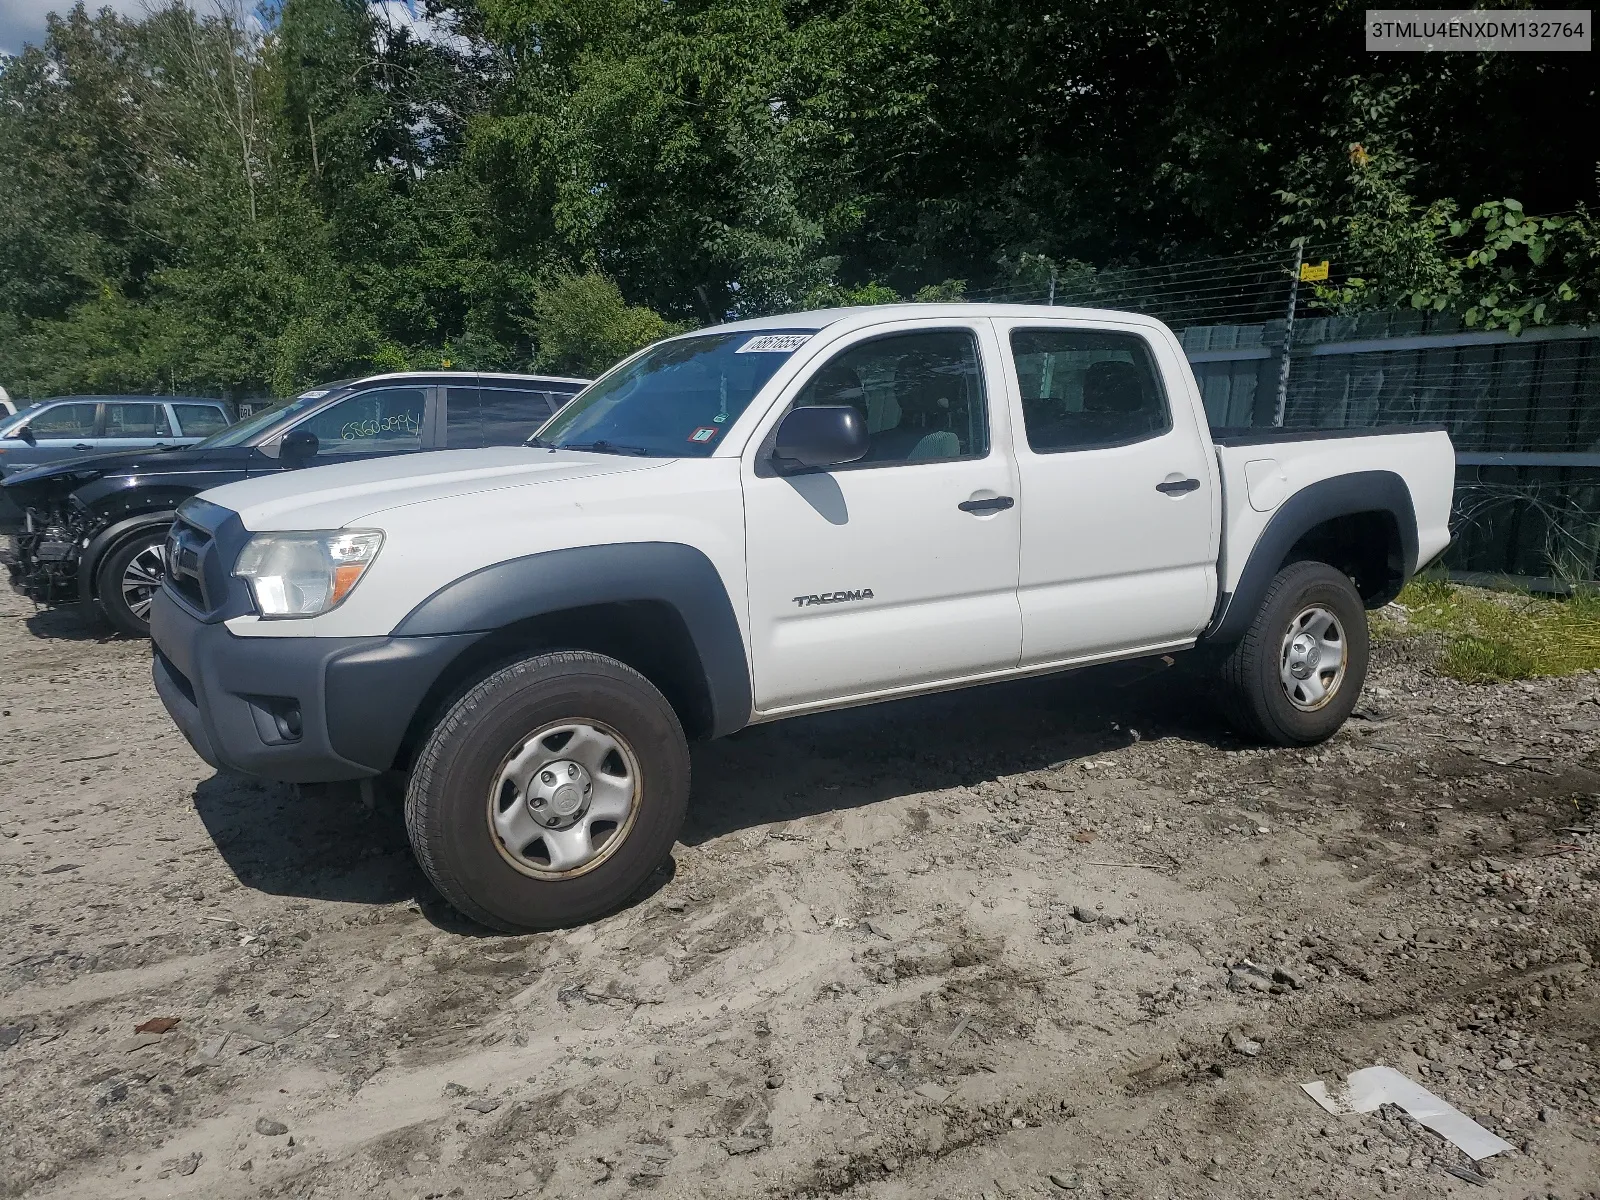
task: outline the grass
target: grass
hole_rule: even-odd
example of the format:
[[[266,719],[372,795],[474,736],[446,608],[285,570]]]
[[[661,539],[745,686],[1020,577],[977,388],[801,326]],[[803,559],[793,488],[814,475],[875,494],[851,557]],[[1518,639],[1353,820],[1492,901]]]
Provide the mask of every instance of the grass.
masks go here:
[[[1600,593],[1583,590],[1564,600],[1453,585],[1435,577],[1412,581],[1395,602],[1400,612],[1388,609],[1374,615],[1373,633],[1380,638],[1430,632],[1443,638],[1440,667],[1448,675],[1468,681],[1502,681],[1566,675],[1600,668]]]

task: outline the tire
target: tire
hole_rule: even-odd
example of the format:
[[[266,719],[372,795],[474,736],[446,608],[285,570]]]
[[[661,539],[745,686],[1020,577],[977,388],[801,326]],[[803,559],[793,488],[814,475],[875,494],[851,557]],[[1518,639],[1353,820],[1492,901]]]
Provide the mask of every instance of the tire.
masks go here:
[[[128,637],[144,638],[149,636],[148,615],[150,603],[165,574],[164,546],[167,530],[164,526],[140,531],[117,545],[102,560],[96,574],[96,593],[101,611],[117,631]]]
[[[1364,604],[1349,578],[1338,570],[1321,562],[1296,562],[1279,571],[1268,588],[1258,614],[1243,638],[1227,651],[1219,667],[1224,710],[1235,730],[1244,736],[1278,746],[1304,746],[1324,741],[1339,729],[1357,704],[1368,668],[1369,636]]]
[[[500,668],[470,689],[446,711],[427,737],[410,775],[405,800],[405,823],[418,861],[438,892],[459,911],[483,925],[506,932],[538,931],[583,924],[618,907],[640,888],[670,853],[685,818],[690,782],[690,758],[681,723],[663,695],[638,672],[613,659],[585,651],[542,653]],[[592,857],[578,861],[586,845]]]

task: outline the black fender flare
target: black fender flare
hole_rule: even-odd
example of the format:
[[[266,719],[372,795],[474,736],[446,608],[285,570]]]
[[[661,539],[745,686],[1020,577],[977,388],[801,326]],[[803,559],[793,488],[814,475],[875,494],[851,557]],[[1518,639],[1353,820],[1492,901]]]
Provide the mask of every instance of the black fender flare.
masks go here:
[[[1217,611],[1200,640],[1225,644],[1242,638],[1259,609],[1270,583],[1290,549],[1310,530],[1331,519],[1371,512],[1387,513],[1394,518],[1401,538],[1402,584],[1415,573],[1418,555],[1418,535],[1414,504],[1409,488],[1402,477],[1391,471],[1366,471],[1337,476],[1310,484],[1287,499],[1271,517],[1251,551],[1234,591],[1220,596]]]
[[[175,510],[159,510],[135,515],[113,523],[97,533],[79,555],[77,574],[78,578],[78,595],[81,603],[91,609],[95,603],[94,578],[100,561],[111,548],[126,537],[148,526],[169,527],[176,517]]]
[[[700,665],[711,706],[711,736],[723,736],[747,725],[753,709],[753,693],[744,640],[730,597],[717,569],[701,550],[681,543],[639,542],[568,548],[524,556],[482,568],[443,586],[412,609],[394,628],[393,637],[431,637],[496,630],[536,617],[592,605],[633,601],[664,603],[675,612],[687,630]]]

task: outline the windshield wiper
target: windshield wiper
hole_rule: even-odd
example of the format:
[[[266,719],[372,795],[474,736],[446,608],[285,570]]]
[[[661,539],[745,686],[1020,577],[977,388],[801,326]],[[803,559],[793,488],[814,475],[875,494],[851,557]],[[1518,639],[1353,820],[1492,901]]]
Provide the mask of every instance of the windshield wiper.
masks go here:
[[[643,456],[650,456],[651,452],[648,448],[618,444],[602,439],[588,444],[567,444],[558,448],[612,454]]]

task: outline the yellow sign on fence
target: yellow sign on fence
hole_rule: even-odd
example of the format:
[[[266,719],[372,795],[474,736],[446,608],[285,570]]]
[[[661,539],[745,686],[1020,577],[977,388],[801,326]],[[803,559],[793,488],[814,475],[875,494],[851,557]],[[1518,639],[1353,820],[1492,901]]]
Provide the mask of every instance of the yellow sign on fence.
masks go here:
[[[1329,277],[1330,264],[1328,260],[1324,260],[1317,264],[1303,263],[1300,268],[1299,279],[1303,282],[1309,282],[1326,281]]]

